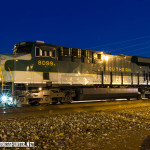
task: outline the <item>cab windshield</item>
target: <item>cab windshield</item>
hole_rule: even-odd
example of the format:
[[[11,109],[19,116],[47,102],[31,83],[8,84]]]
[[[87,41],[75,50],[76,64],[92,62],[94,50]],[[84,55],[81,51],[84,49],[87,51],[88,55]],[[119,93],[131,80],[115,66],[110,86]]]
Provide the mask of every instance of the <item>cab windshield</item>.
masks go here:
[[[13,53],[16,54],[26,54],[31,53],[32,47],[32,45],[31,44],[27,44],[24,42],[25,43],[20,43],[15,45],[14,48],[14,49]]]

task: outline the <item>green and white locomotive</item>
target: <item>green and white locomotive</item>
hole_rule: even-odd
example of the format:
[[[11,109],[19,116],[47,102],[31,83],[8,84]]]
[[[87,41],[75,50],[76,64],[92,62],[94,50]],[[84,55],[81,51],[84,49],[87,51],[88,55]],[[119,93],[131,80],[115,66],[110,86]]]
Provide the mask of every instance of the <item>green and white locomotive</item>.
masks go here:
[[[1,98],[0,103],[10,104],[14,103],[21,104],[32,104],[43,103],[54,104],[59,102],[62,103],[69,103],[73,100],[105,99],[116,98],[128,98],[126,99],[134,98],[149,97],[150,77],[150,59],[141,57],[133,56],[117,55],[105,54],[104,52],[82,49],[59,46],[56,46],[51,44],[47,44],[41,41],[35,42],[22,42],[15,44],[13,54],[8,54],[0,55],[0,84]]]

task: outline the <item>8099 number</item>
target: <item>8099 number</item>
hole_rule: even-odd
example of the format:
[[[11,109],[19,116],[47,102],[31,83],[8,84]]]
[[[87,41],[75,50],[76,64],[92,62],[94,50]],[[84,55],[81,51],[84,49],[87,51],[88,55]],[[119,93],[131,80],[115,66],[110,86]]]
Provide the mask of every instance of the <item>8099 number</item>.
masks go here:
[[[54,61],[44,61],[38,60],[38,65],[41,65],[46,66],[44,65],[49,66],[54,66],[56,65],[52,62]]]

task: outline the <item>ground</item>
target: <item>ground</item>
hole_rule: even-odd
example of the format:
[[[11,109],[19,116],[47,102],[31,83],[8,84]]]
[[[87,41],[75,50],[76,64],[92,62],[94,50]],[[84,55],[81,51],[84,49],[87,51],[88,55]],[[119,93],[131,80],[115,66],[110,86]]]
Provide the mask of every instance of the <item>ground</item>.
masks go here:
[[[35,142],[35,147],[30,149],[39,149],[74,150],[85,150],[83,149],[92,150],[150,150],[150,100],[142,100],[138,101],[129,101],[107,102],[82,103],[76,104],[57,105],[45,106],[39,106],[29,107],[2,109],[0,110],[1,114],[0,115],[1,119],[0,124],[0,141],[11,142],[24,142],[28,141],[31,142]]]

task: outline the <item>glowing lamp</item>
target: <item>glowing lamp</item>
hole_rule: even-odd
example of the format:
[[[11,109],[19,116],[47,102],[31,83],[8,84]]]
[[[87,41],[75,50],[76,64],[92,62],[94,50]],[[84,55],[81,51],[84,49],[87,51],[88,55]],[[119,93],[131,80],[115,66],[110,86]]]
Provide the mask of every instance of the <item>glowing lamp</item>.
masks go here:
[[[7,96],[3,95],[1,98],[3,103],[5,103],[7,100]]]
[[[39,91],[43,90],[41,89],[43,88],[39,87]]]
[[[110,57],[106,56],[104,58],[107,62],[109,58]]]
[[[12,97],[11,97],[9,97],[9,101],[11,101],[12,103],[13,99]]]

